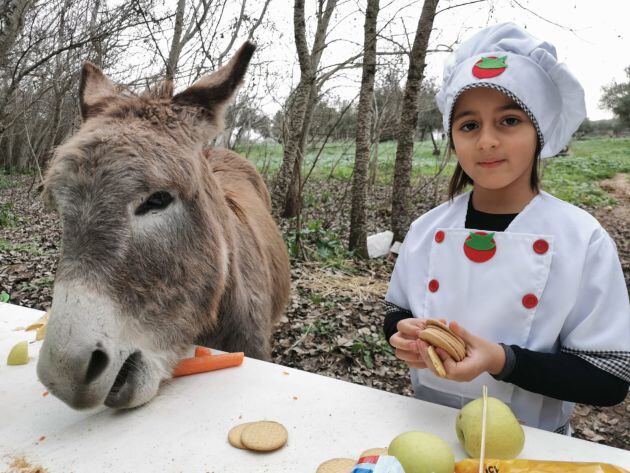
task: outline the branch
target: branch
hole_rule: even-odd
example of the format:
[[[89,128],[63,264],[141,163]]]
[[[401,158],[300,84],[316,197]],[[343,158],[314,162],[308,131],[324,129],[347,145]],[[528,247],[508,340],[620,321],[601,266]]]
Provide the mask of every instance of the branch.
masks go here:
[[[440,10],[436,11],[435,15],[445,11],[467,5],[479,3],[487,1],[488,0],[474,0],[472,1],[450,6]]]
[[[247,0],[242,0],[241,9],[238,20],[236,26],[229,43],[225,49],[218,55],[217,61],[220,66],[224,58],[231,49],[238,35],[242,21]]]
[[[168,63],[166,59],[163,55],[156,39],[153,34],[152,30],[147,20],[144,12],[140,5],[139,0],[135,0],[139,11],[142,16],[150,36],[154,44],[157,51],[163,62],[165,67],[168,67]]]
[[[250,31],[248,35],[248,39],[252,39],[253,35],[255,31],[260,25],[266,13],[266,11],[268,7],[271,0],[266,0],[261,13],[257,21],[250,30]]]
[[[357,59],[362,56],[362,52],[336,65],[327,66],[319,71],[329,67],[334,67],[330,71],[323,75],[322,75],[315,80],[320,86],[329,79],[333,75],[340,70],[349,68],[360,67],[360,65],[353,64],[349,65]]]

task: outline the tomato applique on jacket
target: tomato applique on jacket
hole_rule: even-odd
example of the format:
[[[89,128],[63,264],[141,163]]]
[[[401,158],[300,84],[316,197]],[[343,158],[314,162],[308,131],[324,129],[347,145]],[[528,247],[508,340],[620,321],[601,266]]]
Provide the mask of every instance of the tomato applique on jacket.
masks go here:
[[[463,247],[465,255],[473,262],[482,263],[491,259],[496,254],[496,243],[494,239],[494,233],[478,232],[471,232],[467,239],[465,241]]]

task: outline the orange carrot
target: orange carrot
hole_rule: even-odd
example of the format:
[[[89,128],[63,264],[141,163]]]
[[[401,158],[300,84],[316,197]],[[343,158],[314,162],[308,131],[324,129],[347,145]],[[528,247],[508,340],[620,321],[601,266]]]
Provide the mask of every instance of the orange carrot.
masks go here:
[[[173,371],[173,377],[183,376],[201,373],[231,367],[238,366],[243,362],[244,356],[244,352],[237,352],[235,353],[231,353],[203,356],[192,358],[187,358],[180,361]]]
[[[211,349],[201,346],[197,346],[196,345],[194,357],[207,356],[212,355]]]

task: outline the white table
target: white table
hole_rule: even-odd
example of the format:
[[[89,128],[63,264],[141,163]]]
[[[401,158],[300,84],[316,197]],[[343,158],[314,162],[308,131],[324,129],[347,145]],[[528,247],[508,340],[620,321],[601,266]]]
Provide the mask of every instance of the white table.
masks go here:
[[[42,312],[0,303],[0,472],[4,472],[15,459],[24,458],[28,464],[43,466],[48,473],[91,472],[128,472],[303,473],[314,472],[320,463],[334,457],[355,457],[367,448],[384,447],[398,434],[411,430],[427,431],[438,435],[450,444],[458,460],[466,457],[456,438],[454,427],[457,410],[257,360],[246,358],[242,366],[198,375],[179,378],[162,387],[157,397],[145,406],[127,412],[103,408],[87,411],[74,411],[52,396],[43,396],[45,389],[36,378],[36,358],[41,342],[30,343],[29,350],[32,358],[26,366],[6,366],[6,357],[11,347],[20,340],[34,340],[35,332],[14,331],[19,326],[24,327],[38,319]],[[630,452],[526,427],[526,443],[521,458],[608,462],[630,469]],[[227,441],[227,431],[238,423],[262,419],[276,420],[284,424],[289,432],[289,443],[278,451],[266,455],[232,448]]]

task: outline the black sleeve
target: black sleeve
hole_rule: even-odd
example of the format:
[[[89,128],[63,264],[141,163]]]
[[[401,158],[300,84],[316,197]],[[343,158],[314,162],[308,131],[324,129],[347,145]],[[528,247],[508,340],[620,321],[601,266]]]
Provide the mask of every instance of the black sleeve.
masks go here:
[[[494,378],[516,385],[523,389],[557,399],[567,401],[598,406],[611,406],[622,402],[626,397],[630,383],[602,369],[575,355],[566,353],[546,353],[536,352],[513,345],[509,346],[503,345],[506,355],[506,368]]]
[[[388,343],[391,336],[397,332],[397,323],[402,320],[408,318],[412,318],[413,314],[408,310],[386,301],[384,302],[385,310],[385,317],[383,327],[385,338]]]

